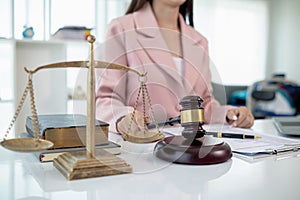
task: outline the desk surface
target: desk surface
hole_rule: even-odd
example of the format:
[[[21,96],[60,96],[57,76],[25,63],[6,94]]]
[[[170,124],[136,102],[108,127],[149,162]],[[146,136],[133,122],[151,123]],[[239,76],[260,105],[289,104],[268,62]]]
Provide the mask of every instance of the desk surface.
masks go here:
[[[265,199],[280,200],[284,199],[291,200],[300,200],[300,194],[299,186],[300,178],[300,156],[286,157],[273,157],[257,162],[251,163],[233,156],[230,160],[224,163],[220,164],[204,166],[191,166],[187,165],[171,164],[161,160],[153,156],[151,151],[152,145],[146,145],[141,148],[142,153],[136,154],[131,151],[132,145],[123,144],[121,157],[133,166],[134,170],[134,174],[119,175],[95,178],[71,181],[67,181],[59,171],[53,167],[52,163],[39,163],[34,155],[26,153],[17,153],[9,151],[0,147],[0,168],[1,172],[0,191],[0,199],[30,199],[37,200],[48,199],[63,200],[70,199],[74,200],[78,199],[82,200],[86,199],[90,200],[107,199],[136,199],[151,200],[155,199],[212,200],[218,199],[242,200]],[[277,134],[276,130],[270,120],[256,120],[253,130],[273,134]],[[141,146],[137,145],[133,148],[138,148]]]

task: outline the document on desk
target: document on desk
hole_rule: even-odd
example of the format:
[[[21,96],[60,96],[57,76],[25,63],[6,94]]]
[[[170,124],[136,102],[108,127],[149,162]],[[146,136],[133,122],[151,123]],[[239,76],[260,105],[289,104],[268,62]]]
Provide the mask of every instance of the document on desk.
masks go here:
[[[203,128],[208,132],[221,132],[226,133],[239,134],[244,133],[242,134],[261,136],[257,139],[244,139],[226,138],[222,138],[223,141],[229,144],[231,148],[233,153],[241,155],[244,157],[248,157],[249,159],[253,159],[271,156],[272,155],[279,155],[285,153],[292,153],[300,151],[300,140],[291,139],[279,136],[267,135],[269,134],[255,132],[251,129],[235,128],[228,125],[215,124],[211,125],[204,125]],[[163,131],[167,134],[180,135],[183,129],[182,127],[172,128],[164,128]]]

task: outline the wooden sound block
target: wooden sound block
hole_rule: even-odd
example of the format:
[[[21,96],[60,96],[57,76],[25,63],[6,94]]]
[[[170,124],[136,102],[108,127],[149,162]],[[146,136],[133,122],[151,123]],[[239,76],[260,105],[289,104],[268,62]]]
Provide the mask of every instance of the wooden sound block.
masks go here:
[[[125,141],[129,141],[135,143],[148,143],[155,142],[164,138],[164,134],[160,132],[154,132],[144,131],[146,132],[139,131],[141,132],[137,132],[131,133],[131,132],[126,134],[122,134],[122,136]]]
[[[212,164],[221,163],[226,161],[232,157],[231,147],[220,139],[209,136],[205,136],[194,140],[188,140],[182,136],[170,136],[172,137],[167,137],[157,143],[154,149],[154,154],[159,158],[170,162],[183,164],[200,165]]]
[[[132,167],[123,160],[116,156],[102,149],[96,149],[94,158],[89,156],[86,151],[67,152],[59,156],[53,160],[53,163],[56,168],[69,180],[81,179],[113,175],[129,173],[133,172],[132,171]]]

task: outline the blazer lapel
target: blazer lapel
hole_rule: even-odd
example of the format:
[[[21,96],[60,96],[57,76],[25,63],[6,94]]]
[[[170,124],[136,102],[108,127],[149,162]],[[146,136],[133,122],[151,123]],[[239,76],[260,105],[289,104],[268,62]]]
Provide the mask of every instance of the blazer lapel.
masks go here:
[[[152,62],[160,66],[161,70],[165,72],[173,79],[182,85],[183,84],[187,91],[191,94],[193,93],[193,85],[195,85],[199,78],[203,74],[207,75],[207,71],[208,58],[205,45],[207,45],[204,37],[202,37],[188,26],[181,15],[179,19],[180,21],[181,31],[182,47],[184,58],[184,64],[185,70],[184,74],[183,83],[181,77],[179,81],[179,75],[174,61],[171,54],[168,49],[166,42],[164,40],[157,23],[150,4],[146,4],[141,10],[133,14],[135,30],[136,34],[136,38],[140,46]],[[208,77],[203,77],[204,81]]]
[[[152,62],[160,66],[163,66],[162,69],[168,72],[176,70],[176,67],[171,54],[168,49],[166,42],[164,40],[152,11],[150,4],[146,4],[146,6],[138,12],[134,13],[133,18],[134,16],[135,27],[137,39],[138,43],[145,52]]]
[[[184,17],[180,16],[181,31],[182,37],[182,46],[184,61],[185,70],[184,74],[186,75],[184,79],[188,82],[185,83],[186,89],[190,88],[194,85],[196,85],[199,79],[210,80],[210,77],[203,77],[209,74],[210,76],[209,69],[209,60],[207,50],[207,43],[206,39],[193,30],[185,23],[183,18]],[[210,83],[206,83],[205,87]],[[190,93],[194,93],[191,90]]]

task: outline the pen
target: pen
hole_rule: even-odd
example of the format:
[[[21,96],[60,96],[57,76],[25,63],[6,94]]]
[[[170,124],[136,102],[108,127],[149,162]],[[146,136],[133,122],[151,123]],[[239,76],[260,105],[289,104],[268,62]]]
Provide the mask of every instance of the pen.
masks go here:
[[[178,117],[173,118],[169,118],[168,120],[160,122],[152,123],[147,124],[147,128],[150,129],[155,128],[157,124],[158,127],[169,125],[172,126],[175,124],[180,124],[181,120],[179,115]]]
[[[230,133],[214,132],[207,132],[206,135],[211,136],[217,137],[220,138],[229,138],[244,139],[256,139],[261,138],[260,136],[252,135],[241,134],[235,133]]]

